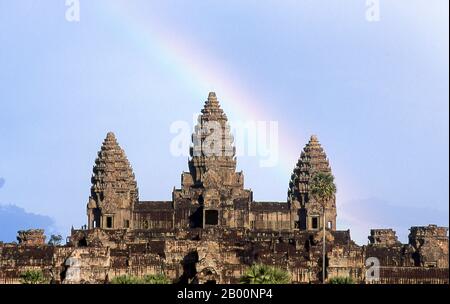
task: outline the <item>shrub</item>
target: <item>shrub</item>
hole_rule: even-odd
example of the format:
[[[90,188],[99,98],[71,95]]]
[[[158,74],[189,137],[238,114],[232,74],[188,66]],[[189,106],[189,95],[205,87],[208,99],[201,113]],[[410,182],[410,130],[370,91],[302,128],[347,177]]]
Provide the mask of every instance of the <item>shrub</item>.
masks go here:
[[[330,278],[328,281],[329,284],[354,284],[354,282],[352,278],[350,277],[332,277],[334,278]]]
[[[137,277],[125,275],[121,275],[113,278],[110,283],[113,284],[143,284],[143,280]]]
[[[134,276],[126,275],[118,276],[112,279],[110,283],[113,284],[170,284],[171,282],[172,281],[163,274],[157,274],[155,275],[147,275],[142,278]]]
[[[42,271],[38,270],[28,270],[26,271],[20,275],[22,285],[23,284],[42,284],[46,281]]]
[[[172,283],[170,279],[168,278],[163,274],[158,274],[154,275],[148,275],[144,276],[144,280],[145,284],[170,284]]]

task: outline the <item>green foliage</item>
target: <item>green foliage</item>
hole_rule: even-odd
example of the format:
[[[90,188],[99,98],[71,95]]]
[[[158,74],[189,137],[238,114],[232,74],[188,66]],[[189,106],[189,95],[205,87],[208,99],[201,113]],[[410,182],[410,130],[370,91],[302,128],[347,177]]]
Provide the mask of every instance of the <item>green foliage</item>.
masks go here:
[[[23,284],[42,284],[46,281],[42,271],[38,270],[28,270],[26,271],[20,275],[22,285]]]
[[[62,240],[62,236],[60,235],[54,235],[52,234],[48,243],[48,244],[53,246],[57,246],[61,245]]]
[[[314,174],[309,183],[309,189],[312,196],[316,198],[323,203],[328,200],[333,198],[337,190],[334,181],[334,176],[330,173],[319,172]]]
[[[240,281],[244,284],[286,284],[290,283],[290,277],[289,272],[285,271],[285,270],[274,267],[261,264],[255,264],[250,267],[243,276]]]
[[[113,284],[171,284],[171,280],[168,278],[163,274],[157,274],[155,275],[147,275],[142,278],[140,277],[125,275],[119,276],[112,279],[110,283]]]
[[[154,275],[148,275],[144,276],[144,280],[145,284],[170,284],[172,283],[170,279],[168,278],[163,274],[158,274]]]
[[[334,278],[330,278],[328,281],[329,284],[354,284],[354,282],[352,278],[350,277],[332,277]]]
[[[113,284],[142,284],[143,282],[140,278],[132,276],[125,275],[121,275],[113,278],[110,283]]]

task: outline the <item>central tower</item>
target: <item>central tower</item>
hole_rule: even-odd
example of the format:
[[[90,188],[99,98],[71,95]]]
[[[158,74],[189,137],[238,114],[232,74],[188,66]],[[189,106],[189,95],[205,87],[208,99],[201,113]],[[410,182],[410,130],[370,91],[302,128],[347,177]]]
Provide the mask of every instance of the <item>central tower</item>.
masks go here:
[[[190,150],[189,170],[196,185],[202,185],[206,179],[207,183],[209,175],[221,175],[213,177],[221,178],[226,180],[235,173],[236,169],[235,149],[226,114],[221,109],[215,93],[210,92],[200,115],[192,137],[192,146]]]
[[[183,202],[189,202],[191,212],[189,226],[194,227],[224,226],[233,227],[243,227],[248,226],[248,216],[249,204],[252,198],[251,191],[244,189],[244,176],[242,172],[236,172],[236,163],[234,141],[226,115],[220,106],[215,93],[210,92],[199,117],[192,136],[192,145],[190,149],[190,158],[188,162],[189,172],[183,172],[181,182],[182,188],[174,190],[173,197],[175,208]]]

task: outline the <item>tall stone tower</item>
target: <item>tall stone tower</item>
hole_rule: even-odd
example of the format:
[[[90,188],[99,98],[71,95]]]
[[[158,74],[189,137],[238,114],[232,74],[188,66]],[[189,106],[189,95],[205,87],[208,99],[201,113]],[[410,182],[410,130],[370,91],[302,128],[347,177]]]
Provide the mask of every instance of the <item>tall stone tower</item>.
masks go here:
[[[322,228],[323,222],[323,209],[320,203],[316,201],[310,196],[309,189],[309,180],[317,172],[331,173],[331,169],[327,157],[316,136],[313,135],[302,151],[296,166],[291,176],[291,180],[289,184],[288,199],[291,205],[291,209],[296,210],[295,228],[302,230],[317,230]],[[336,200],[335,197],[326,203],[325,212],[327,228],[336,230]]]
[[[248,226],[248,218],[241,212],[235,211],[241,207],[248,209],[248,205],[251,198],[251,191],[244,189],[244,176],[242,172],[236,172],[236,164],[234,140],[230,130],[227,117],[221,108],[214,92],[210,92],[200,115],[192,137],[192,145],[190,149],[189,172],[182,172],[182,189],[174,191],[173,196],[175,203],[182,199],[190,201],[192,205],[199,207],[191,216],[191,226],[198,227],[205,227],[219,225],[233,227],[239,227]]]
[[[118,144],[114,134],[110,132],[104,141],[94,165],[93,170],[91,193],[87,207],[88,225],[89,229],[100,227],[106,229],[112,229],[129,228],[133,227],[132,218],[134,205],[138,200],[138,189],[134,174],[124,152]]]
[[[195,132],[192,136],[193,145],[190,150],[191,159],[189,161],[189,171],[196,185],[202,184],[207,180],[209,175],[215,173],[226,179],[235,173],[236,168],[235,149],[226,114],[221,109],[215,93],[210,91],[204,107],[201,111],[202,114],[198,116],[198,123],[195,128]],[[210,174],[206,174],[208,171]]]

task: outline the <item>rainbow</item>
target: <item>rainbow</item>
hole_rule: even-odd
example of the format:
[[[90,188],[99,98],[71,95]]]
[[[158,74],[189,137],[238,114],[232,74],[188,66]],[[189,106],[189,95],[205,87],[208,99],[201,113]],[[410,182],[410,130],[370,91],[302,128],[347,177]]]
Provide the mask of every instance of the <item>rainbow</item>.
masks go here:
[[[123,2],[119,5],[108,1],[97,7],[101,15],[106,14],[115,21],[117,27],[139,46],[153,55],[157,55],[182,80],[189,83],[198,95],[206,99],[208,91],[217,91],[218,99],[222,101],[222,106],[231,117],[244,121],[271,121],[274,117],[269,113],[274,113],[278,109],[263,107],[269,103],[263,103],[264,97],[257,96],[255,92],[249,92],[242,88],[239,83],[235,82],[229,70],[218,60],[198,47],[199,44],[184,40],[181,35],[174,35],[174,31],[169,31],[167,25],[158,21],[158,17],[145,15],[145,19],[135,11],[133,11],[131,6]],[[279,148],[279,158],[277,166],[282,177],[288,181],[298,158],[302,147],[307,141],[301,142],[298,134],[293,136],[284,131],[279,133]]]
[[[238,82],[234,81],[229,67],[225,67],[220,60],[205,52],[197,42],[185,40],[179,32],[173,30],[149,12],[144,16],[132,8],[130,3],[122,2],[118,4],[112,1],[105,1],[100,5],[93,2],[99,15],[112,20],[116,30],[125,35],[140,48],[152,56],[157,56],[173,73],[178,78],[192,89],[196,96],[206,99],[207,93],[211,91],[217,92],[218,98],[227,114],[235,120],[246,121],[264,121],[268,122],[273,120],[273,113],[277,113],[279,109],[266,106],[270,103],[262,96],[258,96],[256,92],[250,92],[241,86]],[[309,134],[305,134],[300,131],[294,135],[288,130],[279,130],[279,143],[277,171],[281,180],[285,180],[287,185],[301,151],[309,138]],[[337,201],[347,201],[351,197],[357,197],[362,194],[355,193],[356,182],[344,172],[339,172]],[[351,204],[340,209],[340,214],[347,219],[353,214]]]
[[[100,16],[113,20],[114,27],[128,38],[140,48],[152,56],[157,56],[173,73],[177,77],[194,91],[195,95],[205,99],[209,91],[216,91],[219,99],[226,113],[235,120],[246,121],[272,121],[274,116],[270,113],[277,113],[279,109],[266,106],[271,103],[266,101],[264,96],[258,96],[256,92],[250,92],[241,86],[238,82],[234,81],[229,67],[225,67],[221,61],[204,51],[200,44],[193,41],[186,41],[179,32],[175,31],[162,22],[159,18],[146,11],[144,16],[132,8],[129,3],[122,2],[118,4],[112,1],[106,1],[96,7]],[[294,135],[285,129],[279,131],[278,164],[275,168],[279,175],[279,179],[286,181],[286,188],[301,151],[309,138],[309,134],[304,134],[300,131]],[[337,194],[338,201],[346,201],[351,197],[360,195],[355,193],[355,182],[344,172],[338,172],[339,177],[337,181],[339,190]],[[342,214],[351,214],[351,205],[345,210],[340,209]]]

